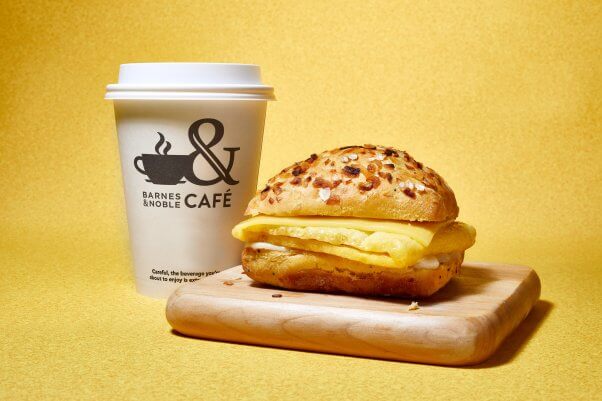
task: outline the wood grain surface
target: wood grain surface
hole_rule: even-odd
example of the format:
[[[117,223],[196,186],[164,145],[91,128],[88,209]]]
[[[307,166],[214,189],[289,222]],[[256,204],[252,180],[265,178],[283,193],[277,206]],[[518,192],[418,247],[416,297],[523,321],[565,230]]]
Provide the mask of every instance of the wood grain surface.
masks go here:
[[[426,299],[371,298],[342,295],[298,292],[264,286],[243,275],[240,265],[194,283],[182,286],[168,299],[166,310],[167,320],[176,331],[189,336],[235,342],[395,360],[447,365],[466,365],[479,363],[489,357],[527,315],[540,296],[540,281],[535,272],[528,267],[498,264],[464,263],[460,276],[453,279],[444,289]],[[419,310],[409,310],[410,301],[419,301]]]

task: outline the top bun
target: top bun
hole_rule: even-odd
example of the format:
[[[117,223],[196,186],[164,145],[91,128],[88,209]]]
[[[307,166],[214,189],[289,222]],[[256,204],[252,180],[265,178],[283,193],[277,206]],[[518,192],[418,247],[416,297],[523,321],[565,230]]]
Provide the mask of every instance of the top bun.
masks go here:
[[[458,208],[453,191],[437,173],[414,159],[407,153],[390,147],[365,145],[363,146],[347,146],[323,152],[319,155],[313,154],[307,159],[284,169],[277,175],[269,179],[264,189],[260,190],[250,202],[246,212],[247,216],[261,214],[280,216],[340,216],[396,220],[440,222],[455,219],[458,214]]]

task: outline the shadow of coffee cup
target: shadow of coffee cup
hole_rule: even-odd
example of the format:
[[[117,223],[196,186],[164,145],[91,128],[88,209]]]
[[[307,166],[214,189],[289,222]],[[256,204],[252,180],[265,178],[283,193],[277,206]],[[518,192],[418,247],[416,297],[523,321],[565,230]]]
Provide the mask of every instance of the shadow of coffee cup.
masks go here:
[[[148,181],[154,184],[165,185],[175,185],[186,181],[181,181],[188,169],[189,159],[188,155],[169,155],[147,154],[143,154],[134,158],[134,165],[137,170],[148,177]],[[138,165],[141,161],[142,166]]]

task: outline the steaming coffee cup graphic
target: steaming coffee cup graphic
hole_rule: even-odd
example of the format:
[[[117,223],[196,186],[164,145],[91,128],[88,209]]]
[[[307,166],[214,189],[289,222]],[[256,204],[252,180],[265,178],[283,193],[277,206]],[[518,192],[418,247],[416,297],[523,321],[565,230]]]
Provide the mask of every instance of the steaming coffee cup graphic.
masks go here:
[[[235,185],[240,182],[231,176],[231,171],[233,167],[235,154],[240,148],[227,147],[222,149],[229,153],[227,167],[211,149],[221,141],[224,135],[224,126],[219,120],[208,118],[195,121],[189,128],[189,139],[195,151],[187,155],[167,155],[172,145],[165,138],[162,133],[158,132],[160,138],[155,147],[156,154],[143,154],[134,158],[134,166],[139,172],[148,177],[147,181],[158,185],[174,185],[187,182],[181,179],[186,178],[190,183],[201,186],[210,186],[222,181],[230,185]],[[194,172],[194,161],[201,156],[215,174],[214,178],[207,180],[199,178]],[[213,137],[207,144],[200,138],[199,129],[206,124],[211,125],[214,129]],[[165,146],[162,152],[160,147]],[[138,163],[142,162],[142,168]]]
[[[148,177],[147,181],[154,184],[165,185],[174,185],[186,182],[182,180],[187,171],[189,163],[189,155],[168,155],[168,152],[171,148],[171,144],[165,140],[164,136],[158,132],[160,137],[159,141],[155,147],[156,154],[143,154],[134,158],[134,166],[139,172]],[[161,154],[160,149],[165,142],[165,148]],[[142,167],[138,164],[142,161]]]

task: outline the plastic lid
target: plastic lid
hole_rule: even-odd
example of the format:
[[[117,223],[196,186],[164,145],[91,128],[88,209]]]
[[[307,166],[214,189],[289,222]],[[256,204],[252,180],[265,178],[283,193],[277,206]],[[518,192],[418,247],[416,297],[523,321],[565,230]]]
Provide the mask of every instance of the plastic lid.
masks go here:
[[[118,83],[107,85],[107,92],[104,99],[118,100],[127,99],[171,99],[175,100],[196,99],[219,99],[274,100],[273,87],[264,85],[261,80],[260,67],[256,65],[221,63],[130,63],[132,64],[121,64]]]

